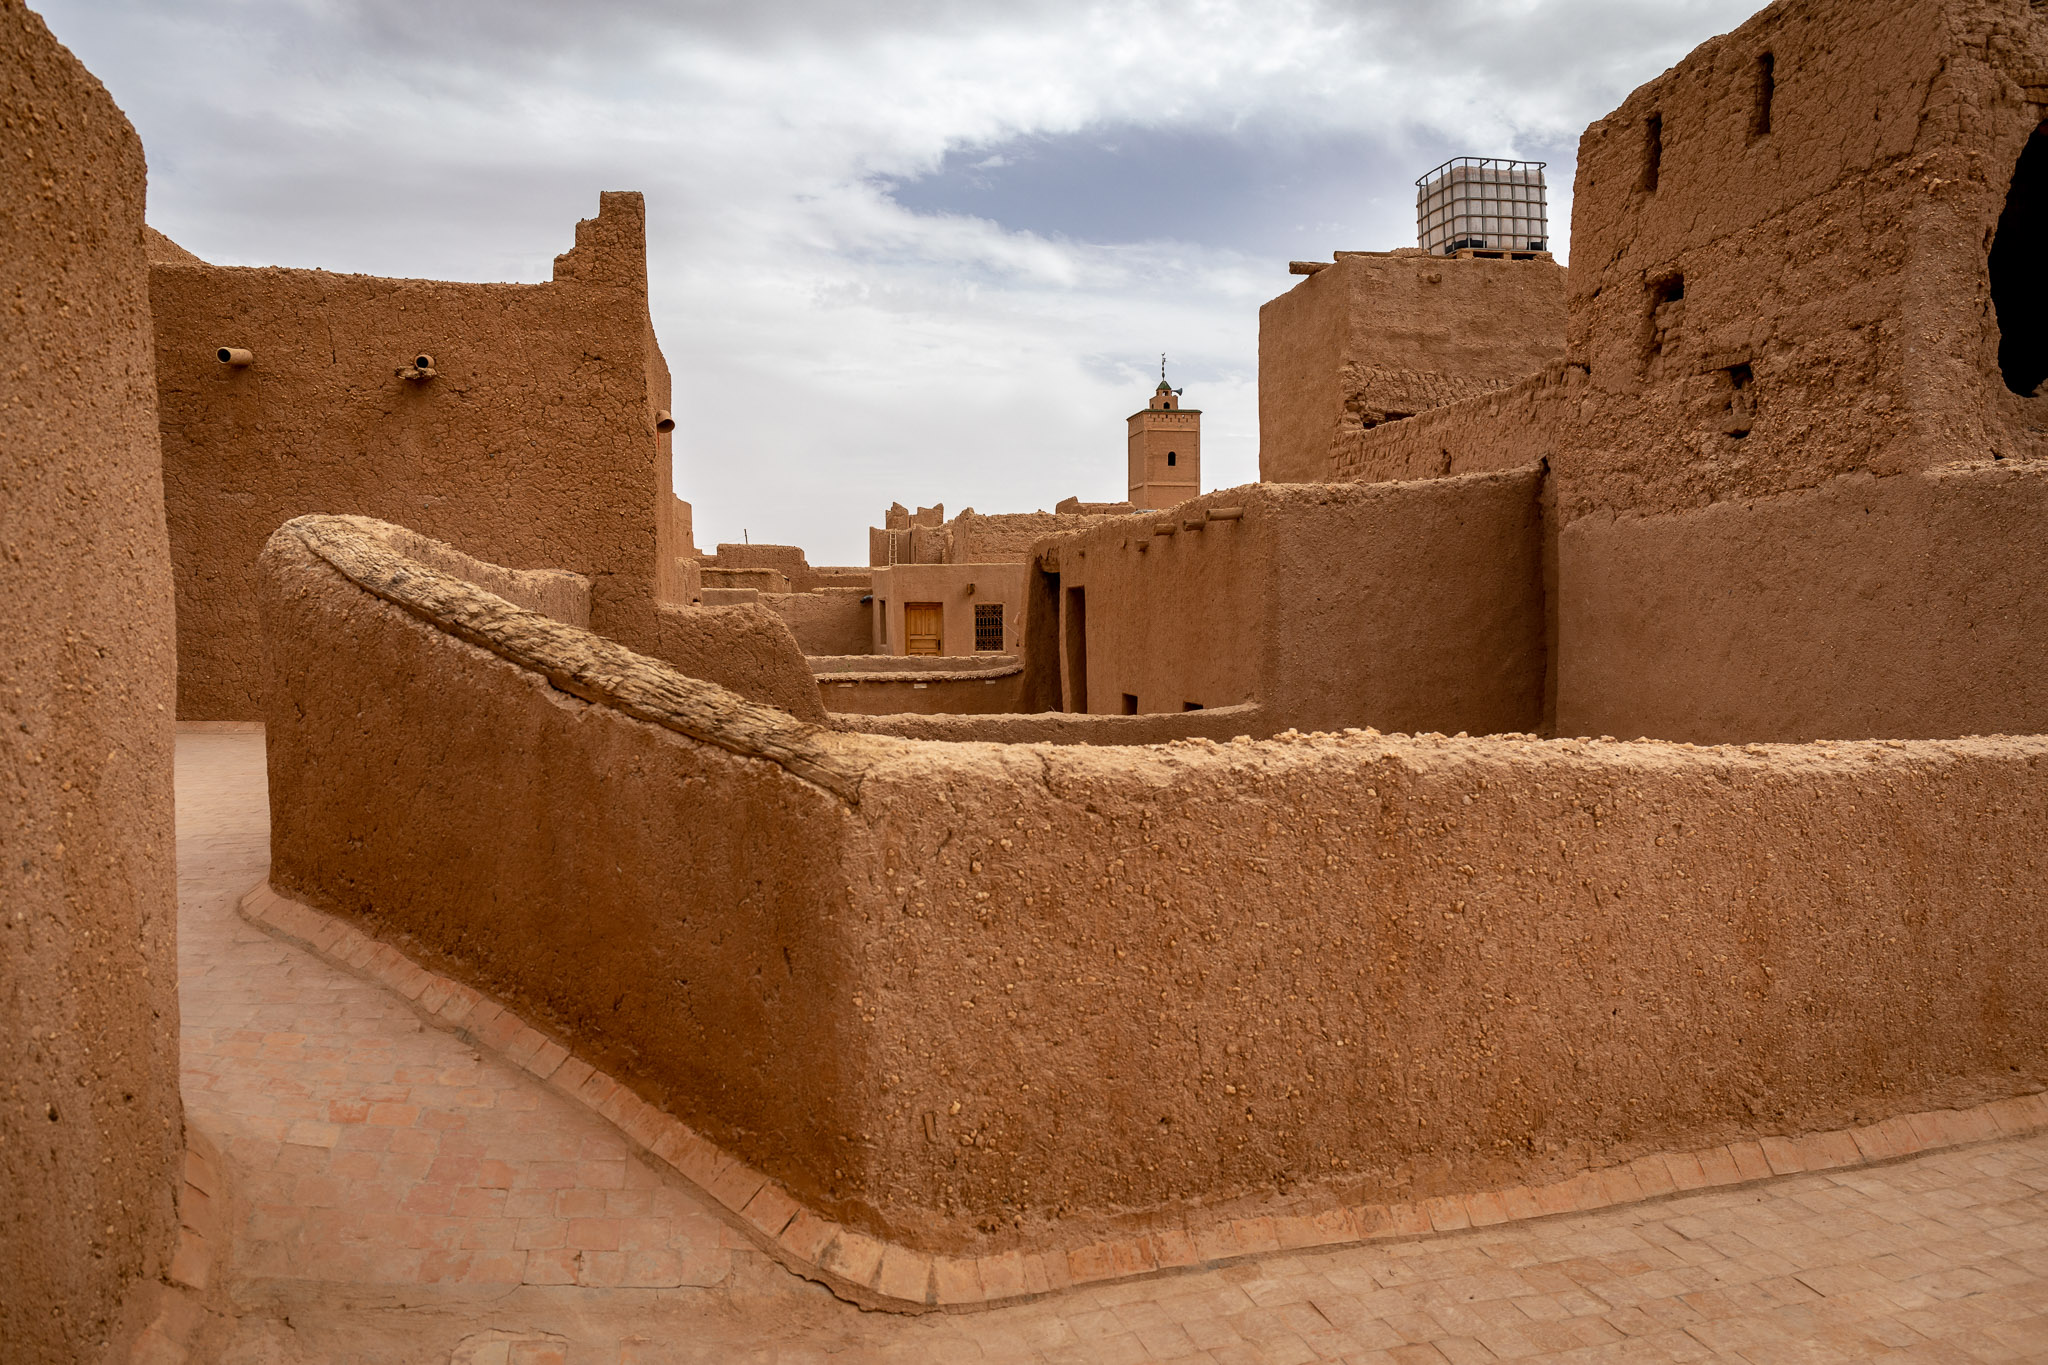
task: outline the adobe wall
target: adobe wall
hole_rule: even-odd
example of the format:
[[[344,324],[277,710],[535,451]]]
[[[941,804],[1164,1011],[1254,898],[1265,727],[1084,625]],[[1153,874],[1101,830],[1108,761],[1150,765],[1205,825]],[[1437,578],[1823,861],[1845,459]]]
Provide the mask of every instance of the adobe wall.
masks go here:
[[[1127,515],[1129,508],[1104,512],[1034,512],[981,514],[969,508],[943,527],[949,534],[945,549],[946,562],[959,564],[1006,563],[1023,564],[1029,559],[1032,547],[1047,536],[1087,528],[1117,515]]]
[[[702,583],[694,537],[692,505],[671,493],[666,505],[667,514],[658,545],[657,586],[656,598],[659,603],[686,605],[694,601]],[[665,359],[662,371],[666,388]]]
[[[1066,709],[1115,714],[1132,694],[1141,714],[1259,702],[1277,727],[1331,730],[1352,726],[1482,733],[1533,730],[1542,725],[1545,666],[1541,475],[1533,469],[1410,483],[1363,485],[1254,485],[1214,493],[1163,516],[1136,517],[1057,542],[1063,617],[1082,592],[1087,682],[1084,708],[1072,696],[1073,634],[1060,629]],[[1209,509],[1241,507],[1242,519],[1203,521]]]
[[[1548,258],[1524,261],[1445,258],[1411,248],[1386,253],[1345,252],[1260,309],[1259,372],[1260,478],[1262,482],[1309,483],[1330,481],[1339,467],[1360,462],[1360,440],[1383,425],[1506,386],[1560,361],[1564,345],[1566,272]]]
[[[670,484],[670,437],[655,430],[655,413],[669,407],[667,371],[651,331],[646,302],[644,206],[638,193],[606,193],[545,285],[469,284],[342,275],[316,270],[158,264],[150,271],[165,488],[178,600],[180,717],[242,720],[258,714],[253,563],[266,537],[283,521],[306,512],[361,513],[404,524],[497,564],[570,570],[591,579],[593,628],[644,649],[654,643],[656,601],[677,591],[674,572],[680,514]],[[420,353],[434,358],[435,378],[408,381],[394,372]],[[223,345],[252,351],[254,364],[235,368],[214,358]]]
[[[797,641],[783,617],[758,603],[721,606],[663,606],[657,610],[657,639],[643,652],[690,677],[716,684],[750,700],[781,709],[804,720],[821,723],[826,718],[817,687]]]
[[[2041,459],[2048,400],[2008,393],[2000,375],[1988,259],[2018,155],[2042,117],[2027,90],[2048,66],[2048,18],[1982,2],[1878,7],[1813,2],[1775,5],[1643,87],[1582,138],[1574,223],[1574,295],[1570,361],[1589,371],[1577,431],[1558,461],[1560,620],[1558,723],[1568,731],[1754,738],[2048,730],[2048,650],[2036,610],[2048,525],[2038,477],[1992,469]],[[1759,54],[1773,55],[1769,132],[1757,131]],[[1645,186],[1646,127],[1656,116],[1662,146],[1655,189]]]
[[[820,585],[818,572],[809,565],[804,550],[796,546],[743,543],[719,543],[715,555],[702,559],[701,564],[707,575],[733,570],[769,570],[785,579],[788,586],[775,591],[806,593],[816,590]],[[737,580],[727,586],[741,585]]]
[[[1580,517],[1560,534],[1558,731],[1578,735],[1657,736],[1701,742],[2048,732],[2048,462],[1982,462],[1886,478],[1853,474],[1777,498],[1723,502],[1687,515]]]
[[[1786,0],[1700,48],[1589,127],[1581,140],[1574,206],[1570,362],[1587,370],[1595,393],[1570,486],[1560,489],[1567,521],[1596,508],[1661,513],[1808,487],[1847,473],[1890,475],[1998,450],[2010,459],[2048,452],[2031,429],[2048,425],[2048,401],[2009,394],[2000,381],[1986,258],[2017,158],[2042,116],[2027,90],[2048,60],[2048,18],[1984,0],[1874,6],[1834,0]],[[1769,132],[1757,132],[1760,54],[1773,55]],[[1647,175],[1650,119],[1657,119],[1659,152],[1654,188]]]
[[[707,588],[717,590],[746,589],[756,593],[787,594],[793,590],[788,576],[777,569],[766,567],[733,568],[705,567],[700,564],[700,589]]]
[[[1237,737],[1268,738],[1276,729],[1256,703],[1200,711],[1129,716],[1059,712],[972,715],[918,714],[834,715],[835,726],[843,730],[917,740],[1019,744],[1151,745],[1192,738],[1227,740]]]
[[[1554,713],[1561,732],[1751,739],[2048,731],[2048,646],[2032,614],[2048,524],[2030,472],[2047,453],[2048,400],[2010,393],[1999,368],[2000,323],[1988,253],[2003,231],[2016,257],[2040,259],[2048,224],[2000,223],[2019,155],[2041,118],[2028,92],[2048,69],[2048,17],[1976,2],[1874,7],[1810,0],[1778,4],[1700,48],[1585,132],[1575,194],[1571,319],[1565,367],[1530,384],[1369,432],[1344,476],[1371,480],[1467,469],[1538,452],[1549,461],[1554,509]],[[2008,308],[2023,341],[2042,320]]]
[[[869,528],[870,567],[878,567],[901,563],[944,563],[944,503],[929,507],[920,507],[914,514],[899,503],[892,503],[885,513],[884,526]]]
[[[375,558],[306,523],[283,529],[265,553],[275,884],[488,993],[832,1216],[931,1251],[1056,1242],[1230,1199],[1368,1202],[1517,1184],[1658,1151],[1823,1129],[2048,1085],[2048,947],[2035,929],[2048,880],[2048,738],[1701,749],[1683,745],[1357,735],[1143,749],[926,743],[818,731],[538,618],[483,614],[458,585]],[[398,758],[462,779],[396,792],[384,777]]]
[[[941,655],[963,656],[977,652],[976,605],[992,603],[1004,606],[1004,649],[985,652],[1020,653],[1023,647],[1025,566],[1022,562],[1008,563],[899,564],[873,570],[873,631],[867,652],[882,655],[906,654],[905,602],[937,603],[942,610]]]
[[[885,716],[1004,715],[1017,713],[1021,705],[1022,669],[1014,664],[1000,671],[969,670],[924,677],[889,674],[823,674],[818,676],[819,693],[835,727],[865,729],[859,722],[848,723],[846,717]]]
[[[1582,373],[1557,365],[1492,391],[1365,431],[1334,454],[1329,470],[1311,482],[1398,482],[1535,466],[1558,457],[1561,442],[1567,441],[1585,390]]]
[[[874,631],[871,594],[863,588],[852,587],[780,594],[763,594],[759,603],[785,618],[804,656],[834,656],[866,653],[871,647]]]
[[[1034,544],[1050,535],[1084,529],[1132,511],[1128,504],[1082,504],[1076,499],[1065,499],[1058,511],[982,514],[969,507],[950,521],[943,519],[943,504],[910,514],[899,503],[891,506],[885,528],[870,528],[871,568],[911,564],[1020,564],[1028,561]]]
[[[143,223],[146,169],[140,139],[105,90],[18,0],[0,8],[0,294],[10,302],[0,345],[7,398],[0,407],[0,679],[0,1022],[0,1353],[10,1362],[63,1365],[119,1354],[142,1323],[148,1292],[170,1266],[183,1129],[178,1073],[172,768],[174,655],[170,563],[163,517]]]

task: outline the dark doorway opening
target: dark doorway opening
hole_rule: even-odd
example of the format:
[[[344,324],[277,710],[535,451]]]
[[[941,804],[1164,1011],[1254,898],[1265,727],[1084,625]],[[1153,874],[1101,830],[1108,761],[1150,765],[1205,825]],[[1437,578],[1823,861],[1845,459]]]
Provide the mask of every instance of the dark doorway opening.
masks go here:
[[[2031,397],[2048,377],[2048,123],[2036,128],[2019,158],[1989,256],[1991,295],[2000,332],[1999,364],[2006,386],[2015,393]]]
[[[1085,605],[1085,590],[1081,587],[1067,588],[1063,624],[1067,673],[1066,711],[1084,713],[1088,712]]]
[[[1061,710],[1059,623],[1061,600],[1059,573],[1047,571],[1041,562],[1033,564],[1025,613],[1021,709],[1026,712],[1048,712]]]

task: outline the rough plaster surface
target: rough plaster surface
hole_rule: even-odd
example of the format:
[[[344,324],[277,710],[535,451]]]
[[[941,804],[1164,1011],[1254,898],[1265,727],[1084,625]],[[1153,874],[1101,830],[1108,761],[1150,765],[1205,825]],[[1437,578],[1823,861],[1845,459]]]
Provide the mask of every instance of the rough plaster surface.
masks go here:
[[[1735,748],[1346,734],[1143,749],[926,743],[821,732],[444,578],[366,553],[345,527],[296,525],[266,550],[274,883],[495,996],[833,1216],[930,1250],[997,1248],[1077,1225],[1141,1225],[1165,1211],[1273,1194],[1352,1201],[1485,1188],[1742,1136],[1799,1132],[2039,1088],[2048,1075],[2048,959],[2034,930],[2047,877],[2048,738]],[[433,779],[395,793],[385,775],[400,758]]]
[[[976,715],[1018,712],[1024,671],[1015,655],[988,653],[960,656],[863,655],[814,656],[807,659],[835,725],[864,731],[873,728],[859,722],[861,717],[964,714]]]
[[[1116,714],[1132,695],[1141,714],[1258,702],[1275,729],[1365,727],[1486,732],[1534,730],[1542,721],[1544,658],[1539,471],[1516,470],[1413,483],[1360,485],[1255,485],[1214,493],[1167,514],[1127,517],[1109,526],[1048,542],[1040,553],[1059,562],[1059,601],[1031,598],[1033,612],[1058,611],[1065,709]],[[1086,706],[1072,694],[1073,643],[1065,624],[1077,589],[1084,594]],[[1203,522],[1210,508],[1241,508],[1241,519]]]
[[[2048,74],[2048,16],[2033,8],[1972,0],[1876,5],[1844,0],[1786,0],[1700,47],[1583,134],[1574,196],[1572,298],[1566,362],[1587,372],[1591,389],[1560,494],[1565,523],[1595,509],[1654,514],[1805,488],[1853,471],[1886,475],[1999,452],[2011,459],[2043,454],[2048,401],[2007,393],[1996,368],[1998,325],[1990,305],[1987,254],[2020,150],[2042,119],[2032,92]],[[1771,132],[1755,134],[1758,53],[1774,54]],[[1661,153],[1655,189],[1645,186],[1646,123],[1659,117]],[[1680,278],[1683,299],[1659,305],[1659,287]],[[1752,378],[1738,397],[1728,373],[1748,364]]]
[[[943,520],[943,506],[921,510],[913,516],[896,504],[885,518],[890,526],[870,529],[871,567],[905,564],[1020,564],[1029,560],[1033,545],[1047,536],[1088,528],[1132,509],[1128,504],[1081,504],[1074,500],[1074,510],[982,514],[969,507],[950,521]]]
[[[823,723],[825,715],[815,682],[794,634],[783,616],[758,603],[723,606],[659,608],[657,641],[646,652],[691,677],[714,683],[751,700],[779,708],[805,720]]]
[[[1129,716],[1056,712],[976,715],[918,714],[833,715],[840,729],[912,739],[966,742],[1123,745],[1149,745],[1190,738],[1229,740],[1241,735],[1266,739],[1276,731],[1256,703],[1200,711]]]
[[[469,284],[342,275],[322,271],[157,263],[151,272],[165,488],[178,597],[180,718],[245,719],[258,715],[254,562],[266,538],[284,521],[305,513],[361,513],[400,523],[501,565],[566,569],[589,578],[593,627],[640,649],[654,646],[656,601],[679,601],[667,546],[687,523],[669,488],[670,437],[655,431],[654,412],[669,407],[668,374],[647,318],[643,207],[639,194],[606,193],[547,284]],[[420,353],[434,358],[435,377],[409,381],[394,372]],[[250,349],[255,363],[236,369],[214,359],[222,345]]]
[[[1583,387],[1583,374],[1556,365],[1509,385],[1372,429],[1334,453],[1327,471],[1315,480],[1374,482],[1409,481],[1537,465],[1557,456],[1560,439]]]
[[[1356,459],[1367,434],[1400,425],[1403,419],[1511,384],[1559,361],[1564,347],[1566,272],[1550,260],[1451,259],[1410,249],[1386,253],[1348,252],[1260,308],[1260,478],[1268,482],[1322,482]]]
[[[762,595],[760,604],[782,616],[789,626],[802,653],[808,657],[866,653],[872,640],[872,603],[862,599],[872,597],[866,588],[851,587]]]
[[[145,226],[144,232],[146,260],[150,263],[201,265],[206,264],[200,257],[179,245],[164,234],[152,227]]]
[[[8,301],[0,336],[0,632],[0,1086],[0,1358],[57,1365],[98,1358],[140,1326],[131,1292],[165,1272],[173,1249],[175,1176],[183,1139],[178,1083],[171,772],[173,651],[169,559],[162,511],[143,223],[145,168],[140,140],[102,87],[18,0],[0,1],[0,297]]]
[[[1886,478],[1855,474],[1774,498],[1724,502],[1694,513],[1643,517],[1585,516],[1564,529],[1559,544],[1559,732],[1718,741],[2032,733],[2048,730],[2048,462],[1984,462]]]
[[[1023,671],[1020,665],[1001,670],[948,673],[921,680],[912,675],[868,674],[852,677],[820,675],[817,684],[828,712],[852,716],[931,715],[982,715],[1015,713],[1021,709]]]

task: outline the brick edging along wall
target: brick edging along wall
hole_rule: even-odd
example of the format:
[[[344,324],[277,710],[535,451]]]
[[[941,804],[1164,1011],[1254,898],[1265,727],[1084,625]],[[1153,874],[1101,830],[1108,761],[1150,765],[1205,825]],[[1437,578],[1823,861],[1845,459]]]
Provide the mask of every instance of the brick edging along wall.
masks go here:
[[[980,1256],[931,1255],[875,1238],[804,1209],[785,1189],[698,1135],[480,993],[426,969],[344,921],[276,893],[265,880],[243,895],[238,908],[250,922],[400,993],[427,1019],[529,1073],[618,1127],[631,1141],[706,1192],[782,1265],[863,1306],[897,1312],[966,1311],[1011,1303],[1082,1285],[1198,1267],[1271,1252],[1432,1235],[1520,1220],[1583,1212],[1705,1188],[1731,1186],[1791,1174],[1894,1160],[1939,1148],[2027,1134],[2048,1128],[2048,1091],[1964,1108],[1899,1115],[1876,1124],[1647,1156],[1552,1183],[1389,1204],[1344,1205],[1304,1214],[1279,1201],[1246,1217],[1196,1212],[1144,1233],[1074,1245]]]

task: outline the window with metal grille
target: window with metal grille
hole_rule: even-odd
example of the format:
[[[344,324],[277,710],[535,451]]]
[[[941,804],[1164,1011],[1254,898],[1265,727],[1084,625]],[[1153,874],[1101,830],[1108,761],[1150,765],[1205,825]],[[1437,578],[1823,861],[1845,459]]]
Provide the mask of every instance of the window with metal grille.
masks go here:
[[[975,605],[975,649],[979,652],[1001,652],[1004,647],[1004,609],[1002,603],[980,603]]]

